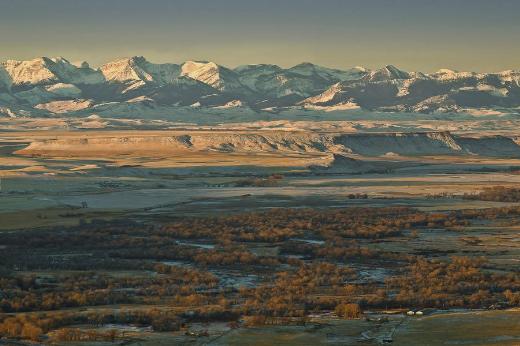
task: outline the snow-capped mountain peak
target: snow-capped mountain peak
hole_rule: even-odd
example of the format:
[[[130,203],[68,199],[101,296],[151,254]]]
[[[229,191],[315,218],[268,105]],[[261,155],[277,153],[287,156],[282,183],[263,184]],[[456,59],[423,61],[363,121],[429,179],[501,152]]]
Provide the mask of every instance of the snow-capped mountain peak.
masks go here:
[[[58,82],[78,84],[94,84],[103,82],[104,78],[99,72],[88,68],[78,68],[62,57],[52,58],[42,57],[27,61],[8,60],[2,64],[5,70],[9,75],[12,81],[12,86],[27,86],[44,85]]]
[[[137,57],[125,58],[110,62],[100,67],[100,69],[107,81],[119,82],[136,81],[146,81],[151,82],[153,79],[151,75],[139,65],[147,62],[143,57],[139,57],[135,56]]]
[[[470,78],[475,76],[478,74],[471,72],[461,72],[454,70],[443,68],[445,69],[441,69],[434,73],[430,75],[432,77],[439,80],[445,80],[443,81]]]
[[[362,72],[368,72],[370,71],[366,68],[362,66],[354,66],[354,67],[350,69],[352,70]]]
[[[142,56],[135,56],[133,57],[120,59],[103,65],[100,69],[103,74],[108,81],[117,82],[133,82],[150,83],[165,84],[170,83],[179,76],[180,70],[179,65],[173,64],[155,64],[150,62]]]
[[[213,62],[201,61],[186,61],[181,67],[181,75],[186,76],[199,81],[221,91],[231,91],[239,89],[244,87],[239,80],[239,75],[235,72]]]
[[[100,71],[94,70],[90,68],[88,64],[84,64],[79,67],[72,64],[64,58],[59,57],[57,58],[50,59],[52,63],[47,62],[48,69],[57,76],[60,81],[64,83],[77,84],[97,84],[106,81]]]
[[[504,82],[510,82],[514,83],[518,86],[520,86],[520,71],[512,70],[507,70],[498,73],[499,78]]]
[[[210,109],[221,113],[235,111],[243,112],[268,110],[272,112],[281,112],[292,109],[322,112],[340,112],[360,108],[379,111],[412,112],[464,112],[476,109],[478,114],[495,114],[485,110],[494,108],[520,115],[520,72],[513,70],[491,73],[460,72],[448,69],[443,69],[431,74],[404,71],[390,64],[376,71],[360,67],[343,70],[325,67],[309,63],[302,63],[286,69],[275,65],[265,64],[245,65],[230,69],[209,61],[187,61],[181,64],[153,63],[140,55],[108,62],[99,69],[92,69],[87,62],[72,63],[62,57],[50,58],[42,57],[26,61],[10,60],[0,63],[0,105],[5,109],[9,109],[8,116],[16,115],[17,111],[24,116],[35,114],[76,114],[89,115],[89,111],[102,115],[120,116],[149,114],[173,114],[181,107],[197,106],[197,110]]]
[[[341,83],[338,82],[322,93],[318,95],[311,97],[308,98],[302,101],[301,104],[322,104],[333,101],[336,96],[340,93],[341,93],[342,89]]]
[[[206,71],[211,70],[218,69],[219,66],[216,63],[207,61],[187,61],[181,65],[181,74],[190,76],[189,75],[197,72],[202,70]]]
[[[393,65],[388,65],[382,68],[371,72],[366,75],[366,79],[371,82],[375,82],[395,80],[408,79],[410,78],[410,74],[407,72],[399,69]]]
[[[268,64],[254,64],[250,65],[242,65],[235,68],[234,70],[239,76],[239,82],[253,90],[257,90],[256,84],[261,77],[270,76],[278,73],[282,71],[282,68],[276,65]]]
[[[8,60],[2,64],[4,68],[10,76],[12,81],[12,85],[18,86],[21,85],[37,85],[57,81],[57,77],[49,69],[47,65],[50,59],[44,58],[37,58],[32,60],[26,61]]]

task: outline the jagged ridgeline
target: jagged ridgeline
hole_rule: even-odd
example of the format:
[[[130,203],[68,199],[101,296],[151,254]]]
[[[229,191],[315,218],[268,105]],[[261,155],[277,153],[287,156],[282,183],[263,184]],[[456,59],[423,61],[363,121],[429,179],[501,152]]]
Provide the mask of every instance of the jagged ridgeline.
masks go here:
[[[212,62],[189,61],[179,64],[167,63],[161,64],[151,63],[143,57],[133,57],[110,62],[98,68],[93,68],[86,62],[72,63],[63,58],[42,58],[26,61],[10,60],[0,63],[0,115],[7,116],[89,115],[94,114],[121,117],[131,115],[164,115],[183,110],[211,111],[221,113],[278,113],[289,111],[331,112],[358,109],[362,110],[425,113],[467,113],[481,115],[518,114],[520,105],[520,72],[513,70],[494,73],[460,72],[444,69],[432,74],[403,71],[391,65],[375,70],[357,67],[346,70],[333,69],[306,63],[287,68],[267,64],[245,65],[231,69]]]

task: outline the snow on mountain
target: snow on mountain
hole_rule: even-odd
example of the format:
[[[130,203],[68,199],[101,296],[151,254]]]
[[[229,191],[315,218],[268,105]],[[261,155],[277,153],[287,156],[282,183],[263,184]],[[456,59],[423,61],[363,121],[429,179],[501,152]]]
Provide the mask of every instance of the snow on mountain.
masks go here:
[[[352,80],[359,79],[367,73],[366,69],[358,67],[345,71],[323,67],[309,63],[302,63],[287,69],[283,69],[275,65],[268,65],[264,64],[240,66],[234,70],[240,75],[240,82],[253,90],[269,97],[282,98],[291,97],[291,99],[302,99],[314,95],[326,89],[333,83],[344,80]]]
[[[446,81],[450,81],[463,79],[474,78],[480,76],[476,73],[472,72],[461,72],[453,70],[447,69],[441,69],[436,72],[430,75],[432,77],[438,80]]]
[[[81,95],[81,90],[73,84],[58,83],[56,84],[44,87],[45,90],[57,96],[62,97],[67,97],[71,98],[78,97]]]
[[[9,60],[3,63],[2,64],[5,69],[12,79],[12,84],[16,86],[23,85],[35,85],[46,84],[52,82],[57,82],[58,80],[57,76],[50,71],[47,65],[47,61],[51,59],[43,58],[38,58],[30,61],[23,61]]]
[[[331,106],[323,106],[308,104],[303,105],[303,108],[308,110],[312,110],[328,112],[339,111],[351,110],[360,109],[361,107],[356,103],[352,101],[347,101],[339,103],[338,103]]]
[[[180,66],[175,64],[156,64],[148,62],[143,56],[136,56],[135,57],[120,59],[103,65],[100,69],[107,81],[114,82],[128,82],[132,83],[137,82],[142,84],[147,83],[156,83],[161,85],[170,83],[180,75]]]
[[[310,97],[302,101],[301,104],[323,104],[325,103],[334,101],[335,98],[342,92],[342,88],[340,83],[338,82],[325,91],[324,92],[312,97]]]
[[[442,113],[451,112],[457,112],[458,108],[455,101],[448,95],[436,95],[423,100],[412,106],[409,111],[420,113],[429,113],[438,112]]]
[[[80,85],[85,84],[96,84],[103,83],[105,80],[103,76],[99,71],[91,69],[89,65],[85,63],[80,66],[75,66],[65,59],[60,57],[47,60],[46,58],[46,63],[50,71],[56,75],[60,81],[64,83]]]
[[[8,117],[11,118],[15,118],[17,117],[16,112],[11,109],[7,107],[4,107],[0,105],[0,116]]]
[[[372,82],[376,82],[392,80],[402,80],[411,78],[410,73],[400,70],[392,65],[388,65],[383,68],[370,72],[363,78],[367,81]]]
[[[280,98],[293,95],[301,98],[305,98],[316,94],[328,88],[332,82],[321,77],[317,77],[312,75],[306,76],[285,70],[273,75],[267,75],[261,76],[255,84],[256,90],[270,97]]]
[[[343,111],[359,108],[376,111],[435,113],[440,112],[461,112],[484,115],[512,113],[520,115],[520,72],[512,70],[495,73],[458,72],[453,70],[443,69],[431,74],[403,71],[390,64],[374,71],[359,67],[346,70],[333,69],[309,63],[302,63],[286,69],[276,65],[262,64],[239,66],[232,70],[213,62],[197,61],[187,61],[181,64],[153,64],[140,55],[110,62],[97,69],[91,68],[87,62],[72,63],[63,58],[39,58],[27,61],[10,60],[0,64],[0,107],[21,114],[76,114],[87,115],[93,112],[118,116],[146,114],[150,117],[188,111],[196,117],[197,111],[221,114],[235,110],[237,114],[267,111],[276,113],[286,111]]]
[[[225,105],[217,106],[216,106],[212,108],[221,109],[226,109],[243,107],[245,105],[239,100],[233,100],[223,104]]]
[[[60,57],[56,58],[51,58],[43,57],[27,61],[23,61],[9,60],[3,63],[2,66],[10,77],[12,81],[12,86],[32,86],[43,85],[61,82],[75,84],[91,84],[102,83],[104,80],[103,76],[97,71],[93,70],[88,67],[78,67],[73,65],[65,59]]]
[[[337,83],[317,96],[306,99],[300,103],[307,106],[311,105],[333,107],[340,104],[353,103],[363,108],[374,110],[381,107],[393,105],[397,99],[399,91],[398,86],[403,81],[387,80],[379,80],[371,82],[365,80],[359,81],[345,81]]]
[[[510,70],[506,70],[508,71],[503,71],[498,73],[497,75],[502,82],[510,82],[514,84],[518,87],[520,87],[520,71]]]
[[[71,100],[53,101],[45,103],[37,104],[34,108],[41,110],[45,110],[57,114],[61,114],[66,113],[75,112],[87,109],[94,105],[93,104],[92,100],[75,99],[76,100]]]
[[[398,92],[396,96],[398,97],[402,97],[406,96],[410,94],[410,86],[414,83],[414,79],[407,79],[403,80],[399,80],[398,84],[397,82],[398,88]]]
[[[212,62],[188,61],[181,66],[181,75],[186,76],[206,84],[220,91],[227,92],[236,92],[243,93],[248,91],[240,81],[237,73],[229,69]]]
[[[22,91],[14,94],[15,98],[21,103],[26,104],[33,106],[37,104],[47,102],[53,99],[54,95],[46,90],[42,87],[38,86],[31,89]]]
[[[53,100],[60,99],[72,99],[80,97],[82,93],[79,88],[71,84],[58,83],[50,85],[42,86],[37,86],[28,90],[21,91],[14,94],[13,96],[17,99],[23,103],[27,103],[33,105],[46,102]]]
[[[151,82],[153,80],[152,76],[139,66],[136,62],[134,58],[126,58],[110,62],[102,66],[100,69],[107,81],[112,82],[145,81]]]
[[[336,81],[353,80],[361,78],[369,72],[364,67],[356,67],[345,71],[341,70],[328,68],[310,63],[306,63],[302,63],[292,67],[287,70],[289,72],[296,73],[303,76],[313,77],[319,77],[333,82]]]
[[[435,112],[457,112],[470,109],[480,109],[487,107],[509,107],[520,103],[520,91],[503,80],[508,78],[513,81],[514,73],[503,73],[500,78],[495,74],[487,74],[460,73],[449,70],[442,70],[432,75],[428,75],[418,72],[405,72],[390,65],[369,73],[360,81],[344,81],[333,85],[325,91],[315,96],[308,98],[299,103],[307,107],[327,107],[331,109],[352,104],[358,105],[366,109],[385,111],[416,112],[430,113]]]
[[[253,90],[257,90],[256,84],[260,77],[265,76],[272,75],[282,71],[282,68],[276,65],[264,64],[258,64],[254,65],[243,65],[236,68],[234,70],[239,76],[239,82]]]
[[[217,90],[210,86],[197,80],[192,79],[186,76],[177,78],[170,83],[159,87],[149,92],[147,96],[159,105],[189,105],[199,101],[209,102],[208,98],[212,96],[220,96]]]
[[[459,89],[462,90],[474,90],[487,92],[492,95],[498,97],[507,97],[509,92],[507,88],[498,88],[494,86],[486,84],[482,84],[480,83],[474,88],[468,87],[468,89],[464,88]]]

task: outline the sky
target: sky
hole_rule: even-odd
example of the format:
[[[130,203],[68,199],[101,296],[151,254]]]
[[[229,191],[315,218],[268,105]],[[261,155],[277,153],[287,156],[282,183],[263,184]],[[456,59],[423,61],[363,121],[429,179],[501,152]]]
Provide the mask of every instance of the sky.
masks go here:
[[[62,56],[71,61],[87,60],[94,67],[117,58],[142,55],[152,62],[171,62],[178,63],[188,60],[209,60],[231,67],[243,64],[270,63],[288,67],[304,61],[339,68],[361,66],[376,68],[391,64],[407,70],[430,72],[443,68],[481,72],[492,72],[510,69],[520,69],[520,0],[182,0],[0,0],[0,60],[14,59],[23,60],[41,56]]]

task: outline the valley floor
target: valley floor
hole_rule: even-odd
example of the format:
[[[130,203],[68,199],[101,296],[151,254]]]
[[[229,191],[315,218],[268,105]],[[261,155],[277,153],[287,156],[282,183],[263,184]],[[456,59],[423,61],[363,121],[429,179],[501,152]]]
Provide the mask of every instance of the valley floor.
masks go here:
[[[16,131],[0,133],[0,336],[0,344],[37,342],[58,345],[161,345],[182,344],[227,345],[283,345],[350,344],[443,345],[448,344],[515,345],[519,343],[520,272],[520,198],[520,147],[517,155],[515,129],[485,134],[481,138],[500,138],[479,146],[475,133],[417,133],[402,143],[403,134],[384,139],[389,151],[380,149],[381,132],[376,132],[375,149],[368,147],[374,137],[349,137],[353,131],[318,131],[299,124],[300,128],[280,130],[249,128],[148,130],[136,131]],[[474,153],[456,149],[469,142]],[[409,310],[423,314],[409,316]],[[341,148],[334,138],[342,138]]]

